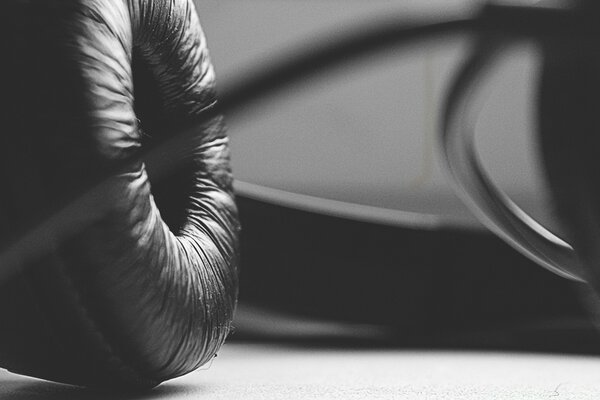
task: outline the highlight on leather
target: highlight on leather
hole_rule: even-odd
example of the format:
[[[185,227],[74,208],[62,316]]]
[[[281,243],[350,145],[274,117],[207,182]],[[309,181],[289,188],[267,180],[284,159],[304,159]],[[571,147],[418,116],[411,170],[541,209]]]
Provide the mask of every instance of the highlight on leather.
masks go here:
[[[152,166],[135,161],[116,174],[113,167],[134,158],[143,146],[154,146],[195,122],[216,100],[215,81],[204,38],[192,0],[8,0],[2,3],[6,14],[0,29],[2,96],[0,147],[0,175],[2,186],[0,201],[0,243],[3,247],[112,171],[101,193],[90,200],[84,211],[74,217],[79,228],[66,239],[38,245],[49,249],[0,286],[0,366],[15,372],[65,383],[106,388],[147,388],[191,371],[213,358],[228,334],[237,298],[238,218],[233,196],[227,137],[221,116],[203,124],[195,140],[181,157],[181,167],[171,176],[158,180]]]

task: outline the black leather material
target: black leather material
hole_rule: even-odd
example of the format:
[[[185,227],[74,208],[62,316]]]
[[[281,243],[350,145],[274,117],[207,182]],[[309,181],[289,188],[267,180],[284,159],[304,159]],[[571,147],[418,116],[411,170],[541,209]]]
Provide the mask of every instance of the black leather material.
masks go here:
[[[220,117],[205,124],[187,151],[179,156],[180,166],[174,175],[160,181],[153,179],[152,167],[136,162],[111,177],[75,218],[81,227],[66,240],[42,244],[52,249],[28,264],[0,287],[0,366],[19,373],[67,383],[106,388],[146,388],[191,371],[213,358],[228,334],[237,296],[237,240],[239,225],[233,196],[227,137]],[[0,28],[2,99],[0,146],[0,178],[2,183],[0,236],[4,245],[69,202],[112,169],[138,154],[143,146],[153,146],[194,122],[216,100],[214,74],[192,0],[10,0],[3,2],[3,21]]]

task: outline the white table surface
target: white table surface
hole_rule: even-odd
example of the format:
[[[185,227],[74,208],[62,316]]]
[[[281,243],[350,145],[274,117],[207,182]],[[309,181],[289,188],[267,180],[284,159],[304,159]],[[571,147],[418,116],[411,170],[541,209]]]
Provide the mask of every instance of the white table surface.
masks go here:
[[[0,399],[23,400],[44,400],[150,399],[358,399],[600,399],[600,357],[492,352],[397,350],[302,348],[298,346],[255,344],[227,344],[209,367],[162,385],[147,395],[123,397],[91,393],[85,390],[35,380],[0,371]]]

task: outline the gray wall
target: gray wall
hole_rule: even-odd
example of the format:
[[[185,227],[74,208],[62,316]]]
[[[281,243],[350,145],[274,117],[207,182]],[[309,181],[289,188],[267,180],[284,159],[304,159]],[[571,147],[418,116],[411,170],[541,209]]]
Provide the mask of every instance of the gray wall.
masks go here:
[[[236,177],[240,180],[327,198],[397,209],[457,215],[469,221],[473,221],[450,189],[445,173],[440,168],[437,142],[435,137],[442,94],[468,44],[467,40],[455,40],[425,48],[421,47],[366,61],[319,80],[301,85],[272,101],[266,103],[254,114],[229,120]],[[251,68],[266,62],[304,40],[318,40],[322,33],[337,31],[374,16],[393,13],[409,19],[426,15],[448,16],[469,11],[478,2],[471,0],[416,1],[306,0],[197,0],[197,7],[208,40],[219,81],[224,85],[244,76]],[[535,125],[531,111],[536,70],[534,53],[525,48],[511,55],[496,71],[494,88],[483,108],[478,137],[482,155],[493,176],[521,205],[537,214],[546,214],[543,184],[532,143]]]

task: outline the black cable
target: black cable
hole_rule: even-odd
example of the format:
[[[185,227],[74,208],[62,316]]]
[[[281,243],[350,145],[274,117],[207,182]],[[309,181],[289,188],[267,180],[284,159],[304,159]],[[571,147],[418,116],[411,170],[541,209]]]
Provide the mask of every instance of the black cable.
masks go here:
[[[582,281],[576,255],[569,245],[536,222],[526,214],[502,192],[496,188],[484,170],[476,152],[474,140],[477,112],[474,108],[475,91],[481,87],[481,82],[498,54],[504,50],[505,43],[491,38],[480,41],[462,67],[451,85],[444,109],[443,128],[440,132],[444,158],[447,167],[455,183],[456,192],[475,214],[482,223],[511,246],[540,265],[565,278]]]
[[[534,39],[536,43],[567,43],[574,47],[581,46],[581,41],[599,34],[593,21],[596,14],[587,12],[588,8],[585,2],[562,3],[565,8],[549,9],[544,18],[537,18],[536,10],[531,8],[489,6],[482,16],[482,20],[493,21],[509,20],[513,18],[517,27],[502,31],[491,29],[481,36],[478,44],[455,78],[447,97],[444,112],[443,128],[440,132],[444,158],[455,184],[455,191],[484,225],[511,246],[540,265],[563,277],[579,281],[585,281],[581,263],[576,253],[570,245],[531,218],[494,185],[482,166],[475,148],[475,129],[477,113],[474,109],[474,95],[496,55],[514,41],[506,35],[516,34],[528,39]],[[529,28],[522,23],[532,16]],[[485,25],[489,27],[502,25],[497,22]]]

